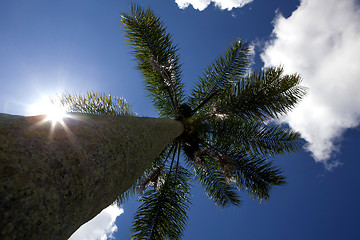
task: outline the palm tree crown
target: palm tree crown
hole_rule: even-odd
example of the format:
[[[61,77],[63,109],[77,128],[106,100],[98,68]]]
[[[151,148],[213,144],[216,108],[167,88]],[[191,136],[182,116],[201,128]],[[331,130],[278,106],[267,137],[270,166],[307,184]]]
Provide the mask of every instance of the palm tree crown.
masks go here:
[[[182,122],[185,128],[184,133],[169,144],[137,182],[126,192],[117,198],[120,204],[131,194],[138,192],[142,204],[135,215],[132,230],[134,239],[180,239],[185,228],[190,201],[189,197],[191,181],[195,180],[202,185],[209,198],[218,206],[223,207],[241,204],[238,189],[245,190],[255,199],[268,201],[271,186],[285,184],[285,179],[280,170],[272,165],[268,157],[300,149],[301,143],[299,134],[291,130],[272,124],[270,120],[288,112],[305,95],[305,89],[299,85],[301,79],[298,74],[284,75],[281,67],[264,69],[258,73],[249,73],[249,62],[252,50],[250,45],[238,39],[229,46],[223,55],[219,56],[206,70],[188,96],[184,94],[178,50],[162,21],[150,10],[133,4],[129,14],[122,14],[122,22],[131,51],[138,63],[137,67],[143,74],[148,92],[161,117],[172,118]],[[90,94],[87,99],[76,96],[65,96],[63,100],[76,106],[91,102],[99,105],[96,94]],[[118,100],[105,99],[101,105],[111,106],[120,104],[123,110],[127,106],[125,102]],[[116,115],[117,111],[109,111],[98,112]],[[77,112],[95,108],[88,106],[85,110],[73,108]]]

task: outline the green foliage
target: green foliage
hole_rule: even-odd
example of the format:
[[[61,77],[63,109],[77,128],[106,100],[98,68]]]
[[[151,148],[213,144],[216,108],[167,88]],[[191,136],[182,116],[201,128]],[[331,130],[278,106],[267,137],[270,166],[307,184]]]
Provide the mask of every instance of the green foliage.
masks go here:
[[[229,153],[229,155],[234,161],[235,169],[233,174],[236,180],[236,184],[243,190],[247,190],[250,195],[259,200],[269,201],[269,193],[272,186],[282,185],[286,183],[285,178],[282,174],[281,170],[273,166],[271,161],[255,156],[250,157],[239,154],[234,153],[234,154]]]
[[[144,75],[147,90],[161,116],[176,119],[184,124],[185,130],[183,134],[170,143],[129,190],[118,196],[117,203],[121,204],[136,191],[141,197],[142,204],[135,215],[132,230],[134,239],[180,239],[186,224],[189,203],[190,180],[195,180],[200,183],[211,200],[219,207],[236,206],[240,205],[239,189],[247,191],[250,196],[261,201],[268,201],[271,188],[286,183],[282,172],[267,158],[288,152],[298,151],[303,147],[299,134],[283,126],[276,125],[272,120],[289,111],[302,99],[306,89],[300,86],[301,79],[298,74],[285,75],[281,66],[264,69],[256,73],[250,73],[249,65],[253,46],[238,39],[231,45],[208,67],[195,85],[189,96],[185,98],[184,94],[177,46],[172,43],[171,37],[163,23],[150,9],[145,9],[137,5],[132,5],[129,14],[122,14],[122,22],[126,37],[138,64],[138,68]],[[74,95],[64,95],[61,99],[63,104],[70,106],[71,111],[100,114],[131,114],[128,104],[124,100],[101,94],[90,93],[85,97]],[[182,152],[187,164],[185,169],[180,158]],[[189,170],[195,174],[193,178]]]
[[[142,203],[134,217],[134,222],[132,230],[133,232],[133,239],[163,239],[167,238],[172,239],[181,239],[182,233],[185,227],[187,218],[186,212],[189,207],[189,182],[191,175],[186,169],[179,166],[176,172],[174,171],[168,171],[166,175],[163,183],[157,191],[154,189],[148,190],[141,199]]]
[[[137,5],[131,5],[130,14],[122,14],[122,23],[124,24],[125,34],[129,44],[132,48],[132,53],[137,61],[138,65],[138,69],[142,72],[145,78],[146,88],[149,92],[155,106],[159,111],[160,115],[164,117],[172,117],[176,115],[176,111],[183,101],[183,85],[181,82],[181,71],[179,61],[179,57],[177,54],[178,49],[172,42],[171,35],[167,33],[163,23],[150,9],[145,9]]]
[[[268,201],[269,199],[269,193],[272,186],[281,185],[285,183],[285,177],[281,175],[282,172],[277,168],[272,166],[272,162],[267,160],[267,159],[258,155],[250,155],[245,152],[238,149],[232,149],[225,146],[219,146],[217,149],[218,154],[217,158],[220,163],[221,168],[225,173],[226,176],[231,176],[233,182],[243,190],[248,190],[249,195],[261,201],[263,200]]]
[[[99,114],[122,115],[133,115],[131,112],[131,107],[126,100],[116,97],[112,97],[109,93],[109,95],[102,93],[89,92],[85,95],[75,94],[64,94],[58,97],[58,99],[62,105],[67,107],[67,112],[74,112],[94,114]]]
[[[251,56],[252,47],[248,44],[241,41],[241,39],[238,39],[226,49],[224,54],[218,57],[205,71],[202,77],[200,77],[188,100],[191,107],[195,110],[200,110],[203,104],[208,104],[203,110],[207,110],[213,103],[220,99],[218,94],[221,92],[225,92],[232,88],[234,81],[243,76],[248,70],[249,64],[249,60]]]
[[[305,94],[305,88],[299,85],[301,81],[299,74],[283,75],[283,69],[271,67],[263,70],[259,73],[254,73],[239,79],[235,84],[230,94],[222,94],[221,99],[218,103],[218,107],[220,111],[225,112],[232,115],[236,115],[244,118],[247,117],[257,117],[262,119],[271,118],[277,118],[280,114],[285,114],[295,106]]]
[[[198,168],[195,167],[195,178],[203,187],[208,197],[217,205],[221,207],[226,207],[232,205],[238,206],[241,202],[238,194],[238,190],[233,184],[229,184],[231,180],[226,177],[221,168],[220,170],[216,161],[208,156],[203,156],[205,162],[204,167]]]
[[[255,119],[247,118],[243,119],[234,117],[229,117],[229,118],[219,122],[212,119],[205,123],[203,128],[209,129],[203,132],[203,134],[207,139],[211,139],[211,142],[214,146],[219,144],[228,146],[228,148],[240,149],[247,152],[247,154],[254,155],[262,155],[265,157],[272,156],[289,152],[300,150],[302,146],[302,142],[300,141],[300,137],[298,133],[290,129],[284,128],[280,126],[272,124],[266,124],[263,122]]]

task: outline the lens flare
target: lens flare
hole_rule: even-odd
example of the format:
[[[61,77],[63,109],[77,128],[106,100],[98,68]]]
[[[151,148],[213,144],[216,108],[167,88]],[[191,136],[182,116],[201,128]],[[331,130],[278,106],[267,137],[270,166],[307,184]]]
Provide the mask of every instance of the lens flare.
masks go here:
[[[64,107],[58,106],[54,104],[54,105],[50,107],[50,105],[48,109],[47,109],[45,114],[47,117],[46,119],[53,122],[59,122],[63,120],[66,116],[66,109]]]
[[[43,100],[33,104],[29,107],[29,111],[30,115],[46,115],[46,121],[50,121],[54,123],[60,122],[67,116],[66,112],[67,108],[56,102],[49,99],[44,99],[46,100]]]

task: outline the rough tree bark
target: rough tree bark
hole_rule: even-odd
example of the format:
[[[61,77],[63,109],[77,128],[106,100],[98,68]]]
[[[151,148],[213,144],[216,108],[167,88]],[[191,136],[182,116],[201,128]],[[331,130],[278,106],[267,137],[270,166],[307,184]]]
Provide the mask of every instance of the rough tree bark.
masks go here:
[[[51,122],[44,122],[46,116],[38,116],[28,117],[0,114],[0,221],[1,239],[5,240],[12,239],[66,239],[83,224],[94,217],[103,209],[113,203],[117,195],[125,191],[136,181],[155,158],[169,143],[183,132],[184,128],[180,122],[169,119],[146,118],[123,116],[72,114],[70,118],[64,119],[64,126],[58,123],[53,129]]]

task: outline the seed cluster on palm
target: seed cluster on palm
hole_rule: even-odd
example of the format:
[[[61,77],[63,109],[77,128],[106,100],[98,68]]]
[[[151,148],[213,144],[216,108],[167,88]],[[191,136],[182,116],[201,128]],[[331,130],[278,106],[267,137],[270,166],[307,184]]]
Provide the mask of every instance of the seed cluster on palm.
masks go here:
[[[185,129],[183,133],[169,144],[137,182],[126,192],[117,198],[120,204],[129,196],[137,192],[142,203],[135,215],[132,230],[134,239],[180,239],[186,224],[190,200],[191,181],[196,181],[201,185],[209,198],[217,205],[221,207],[240,204],[239,189],[247,191],[252,197],[261,201],[268,201],[271,187],[285,183],[285,177],[281,175],[281,171],[273,165],[269,158],[279,154],[301,149],[302,143],[299,134],[287,128],[274,124],[271,120],[285,114],[295,106],[305,94],[305,89],[300,86],[301,78],[298,74],[286,75],[281,67],[266,68],[257,73],[250,71],[250,62],[252,55],[252,46],[239,39],[235,40],[205,71],[189,94],[185,95],[178,49],[160,18],[155,15],[152,10],[132,4],[130,12],[122,14],[122,22],[126,37],[131,48],[131,53],[137,61],[137,67],[143,74],[149,95],[160,116],[181,121]]]

